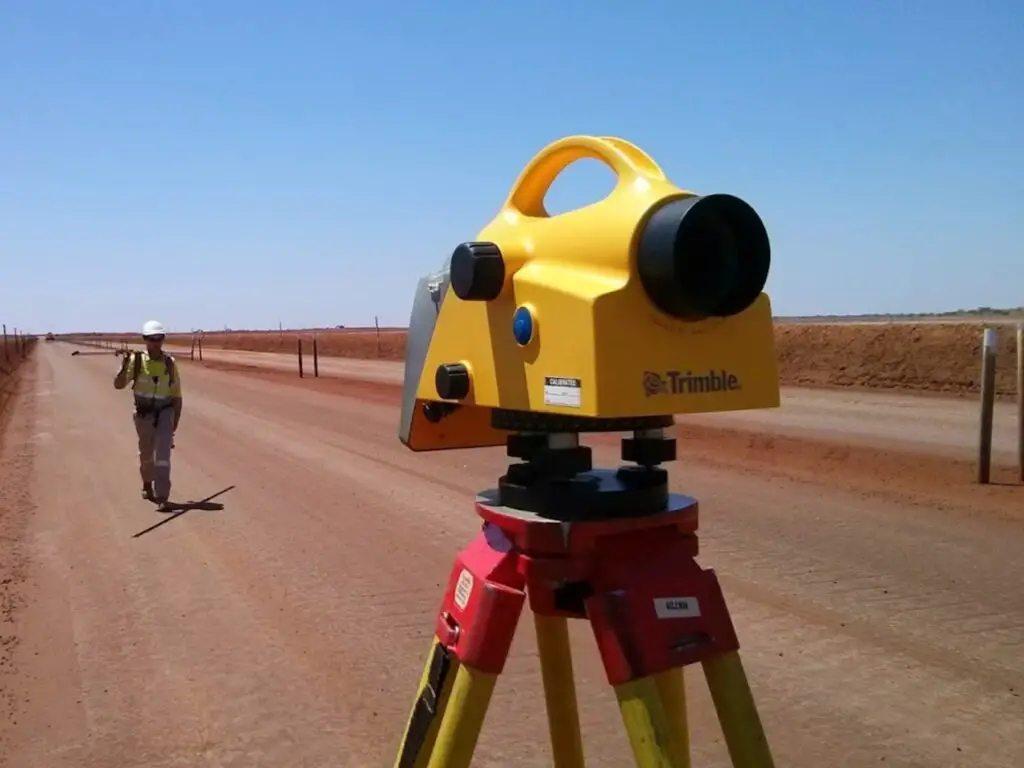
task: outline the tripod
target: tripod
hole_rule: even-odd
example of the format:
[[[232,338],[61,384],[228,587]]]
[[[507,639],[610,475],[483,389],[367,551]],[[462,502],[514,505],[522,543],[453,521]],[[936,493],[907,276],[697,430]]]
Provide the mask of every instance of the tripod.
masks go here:
[[[634,436],[622,440],[622,460],[635,463],[613,470],[592,468],[590,448],[579,445],[578,432],[516,432],[508,437],[508,455],[526,460],[510,465],[498,488],[477,495],[476,510],[484,521],[480,535],[456,558],[437,619],[431,648],[395,766],[399,768],[469,768],[496,681],[502,671],[526,599],[533,613],[555,768],[583,768],[584,761],[567,624],[569,618],[589,620],[609,682],[613,687],[636,764],[645,768],[690,768],[689,740],[682,667],[701,663],[734,768],[772,768],[773,761],[738,652],[738,640],[715,573],[696,564],[698,504],[694,498],[668,492],[668,473],[658,465],[675,459],[675,440],[662,432],[672,418],[629,419]],[[495,426],[526,425],[525,416],[505,413],[503,425],[496,415]],[[583,420],[564,420],[562,426],[582,426]]]

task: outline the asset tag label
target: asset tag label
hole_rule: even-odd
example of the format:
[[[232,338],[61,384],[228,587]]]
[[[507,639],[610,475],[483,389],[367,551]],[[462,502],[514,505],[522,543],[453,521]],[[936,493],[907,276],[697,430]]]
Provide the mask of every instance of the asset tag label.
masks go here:
[[[471,573],[467,569],[463,569],[460,574],[454,592],[454,601],[460,610],[464,610],[468,604],[474,585],[474,579]]]
[[[659,619],[695,618],[701,616],[699,603],[696,597],[670,597],[668,598],[655,598],[654,602],[656,614]]]
[[[548,377],[544,379],[544,404],[548,405],[581,408],[581,379],[564,377]]]

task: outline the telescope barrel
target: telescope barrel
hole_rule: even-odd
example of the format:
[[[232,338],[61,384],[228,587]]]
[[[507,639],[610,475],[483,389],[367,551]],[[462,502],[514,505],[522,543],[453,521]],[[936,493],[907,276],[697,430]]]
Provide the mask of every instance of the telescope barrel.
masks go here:
[[[665,313],[680,319],[698,320],[710,317],[728,317],[742,312],[758,298],[767,280],[770,263],[770,244],[766,229],[761,219],[751,206],[737,197],[725,193],[701,197],[694,196],[672,199],[657,208],[643,227],[639,241],[637,266],[642,285],[650,298]]]

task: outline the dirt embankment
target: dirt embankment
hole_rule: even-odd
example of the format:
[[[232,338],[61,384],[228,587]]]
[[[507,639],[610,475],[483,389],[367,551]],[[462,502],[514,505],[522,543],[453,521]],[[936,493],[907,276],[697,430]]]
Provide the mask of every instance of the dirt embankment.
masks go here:
[[[979,392],[981,380],[981,350],[984,325],[963,323],[951,324],[920,324],[862,325],[830,324],[815,325],[789,324],[776,326],[776,339],[781,378],[786,385],[854,387],[966,394]],[[1016,340],[1013,326],[1004,326],[997,329],[998,345],[996,379],[997,394],[1004,397],[1013,396],[1016,390]]]
[[[970,395],[980,390],[982,323],[942,323],[932,322],[880,324],[818,323],[779,323],[776,327],[776,343],[782,384],[792,386],[847,387]],[[406,335],[402,330],[348,329],[315,333],[319,355],[367,359],[404,360]],[[242,350],[295,353],[301,338],[305,355],[312,354],[313,331],[288,331],[280,332],[204,333],[202,342],[208,347]],[[1016,347],[1014,326],[1004,325],[998,327],[996,389],[1001,398],[1011,397],[1015,394]],[[175,343],[189,345],[192,336],[185,334],[172,336]]]
[[[8,336],[0,339],[0,442],[4,431],[4,415],[13,399],[19,378],[19,368],[29,359],[32,354],[37,342],[34,337],[18,337]]]
[[[25,550],[22,543],[26,522],[31,510],[29,486],[33,446],[27,437],[24,425],[31,422],[34,402],[30,395],[33,384],[33,339],[24,348],[10,344],[5,355],[4,345],[0,341],[0,726],[14,717],[16,697],[9,683],[12,675],[16,674],[12,659],[18,640],[15,628],[15,613],[23,604],[20,591],[24,577]],[[3,737],[0,732],[0,764],[3,760],[5,749]]]

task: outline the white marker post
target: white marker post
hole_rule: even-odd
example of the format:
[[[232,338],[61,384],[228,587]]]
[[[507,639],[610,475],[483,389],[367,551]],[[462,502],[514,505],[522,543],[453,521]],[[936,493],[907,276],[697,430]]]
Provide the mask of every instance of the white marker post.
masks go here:
[[[1024,483],[1024,322],[1019,322],[1016,331],[1016,377],[1018,424],[1018,470],[1020,482]]]
[[[980,431],[977,480],[981,484],[986,484],[990,482],[991,450],[993,419],[997,336],[995,328],[986,328],[983,334]]]

